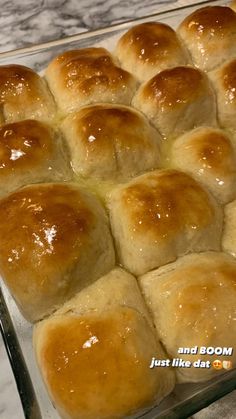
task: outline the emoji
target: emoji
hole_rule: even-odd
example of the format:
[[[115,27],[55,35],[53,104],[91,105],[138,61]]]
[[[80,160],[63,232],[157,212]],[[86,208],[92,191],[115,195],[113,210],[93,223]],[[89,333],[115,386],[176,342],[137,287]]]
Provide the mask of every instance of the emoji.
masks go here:
[[[230,361],[223,361],[222,365],[223,363],[223,368],[227,370],[232,369],[232,362]]]
[[[214,369],[218,370],[222,369],[222,362],[219,360],[214,360],[212,364]]]

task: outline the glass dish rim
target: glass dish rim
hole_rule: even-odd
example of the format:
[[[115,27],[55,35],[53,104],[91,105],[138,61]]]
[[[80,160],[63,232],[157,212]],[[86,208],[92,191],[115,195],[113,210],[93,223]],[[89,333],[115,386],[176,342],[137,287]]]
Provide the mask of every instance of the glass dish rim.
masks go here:
[[[128,27],[133,24],[142,23],[143,21],[155,19],[157,17],[161,17],[173,12],[178,11],[190,9],[194,7],[202,6],[214,3],[218,3],[219,0],[200,0],[195,3],[191,3],[183,6],[166,9],[155,13],[133,19],[114,24],[100,28],[95,29],[90,31],[85,31],[59,39],[49,41],[28,46],[28,47],[17,48],[12,50],[0,52],[0,61],[5,58],[17,56],[18,57],[25,54],[32,53],[50,48],[61,46],[65,45],[72,42],[92,38],[95,36],[104,35],[107,33],[124,30]]]
[[[22,353],[7,305],[2,292],[0,282],[0,330],[15,380],[23,410],[23,413],[26,419],[43,419],[38,404],[31,378]],[[197,7],[202,7],[216,3],[220,0],[204,0],[178,7],[170,8],[151,14],[119,23],[89,31],[84,31],[80,33],[63,38],[50,41],[8,51],[0,52],[0,65],[2,60],[10,58],[19,58],[31,53],[42,52],[55,47],[65,46],[74,42],[89,39],[100,35],[104,35],[128,29],[133,24],[137,24],[149,20],[159,19],[171,13],[183,11]],[[166,409],[161,413],[157,417],[154,411],[152,419],[160,418],[173,419],[179,418],[184,419],[197,412],[227,394],[236,389],[236,368],[223,375],[228,377],[221,383],[222,376],[216,377],[215,382],[210,384],[204,390],[208,396],[206,400],[202,400],[201,389],[187,400],[180,402],[171,408]],[[151,413],[153,409],[149,409],[140,419]],[[181,412],[181,417],[179,411],[183,406],[186,412]],[[189,405],[195,405],[195,401],[198,401],[198,408]],[[19,365],[23,374],[23,380],[20,373]],[[215,391],[218,387],[217,395]]]

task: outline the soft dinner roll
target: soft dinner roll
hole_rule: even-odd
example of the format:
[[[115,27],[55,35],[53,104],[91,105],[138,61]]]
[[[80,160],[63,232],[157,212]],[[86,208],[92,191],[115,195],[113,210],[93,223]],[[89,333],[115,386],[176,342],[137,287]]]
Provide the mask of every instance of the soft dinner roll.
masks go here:
[[[55,114],[55,105],[52,97],[43,79],[31,69],[20,65],[5,65],[0,67],[0,103],[1,107],[0,114],[0,121],[8,123],[30,118],[35,119],[48,121],[48,120],[53,118]]]
[[[56,180],[60,181],[71,179],[71,172],[69,164],[69,159],[65,148],[61,140],[59,133],[53,130],[49,125],[35,120],[26,120],[5,125],[0,128],[0,195],[3,195],[23,185],[39,182]]]
[[[115,53],[120,61],[123,68],[128,71],[136,75],[140,82],[150,79],[160,71],[167,68],[187,64],[189,59],[187,52],[181,44],[174,30],[169,26],[165,24],[156,22],[146,22],[133,27],[124,34],[120,39],[117,45]]]
[[[176,139],[172,146],[170,159],[171,165],[178,169],[185,171],[201,182],[202,182],[219,201],[224,204],[235,198],[236,198],[236,156],[234,148],[228,136],[222,130],[206,127],[201,127],[193,130]]]
[[[224,251],[229,253],[236,257],[236,200],[233,201],[224,207],[224,225],[222,241],[222,247]]]
[[[0,273],[11,292],[26,319],[33,322],[40,319],[50,313],[76,292],[110,270],[114,265],[114,252],[106,215],[101,205],[93,195],[72,184],[38,184],[23,188],[5,198],[0,201]]]
[[[223,368],[227,361],[232,362],[232,367],[236,367],[236,260],[230,256],[223,253],[211,252],[198,254],[193,254],[180,258],[176,262],[163,267],[149,273],[140,278],[141,289],[152,313],[156,327],[160,335],[161,340],[169,355],[173,358],[179,358],[193,362],[198,362],[195,366],[200,365],[199,360],[204,362],[209,361],[209,366],[205,368],[190,366],[175,369],[180,382],[194,382],[207,380],[218,374],[226,371],[225,369],[215,370],[212,363],[216,360],[223,362]],[[228,356],[216,354],[212,355],[199,353],[204,351],[203,347],[207,348],[233,348],[233,356]],[[193,348],[198,347],[197,354],[185,354],[178,352],[179,348]]]
[[[112,55],[104,48],[87,48],[85,49],[67,51],[52,60],[46,71],[46,79],[59,107],[62,112],[72,112],[83,106],[97,102],[121,103],[129,105],[136,89],[136,81],[132,75],[121,68],[117,67]]]
[[[149,170],[159,167],[160,159],[160,153],[159,146],[161,138],[158,132],[152,127],[144,116],[130,107],[105,104],[99,104],[83,108],[79,112],[69,115],[64,121],[62,125],[62,129],[71,150],[72,165],[76,173],[86,177],[89,176],[106,180],[111,179],[115,180],[131,177],[143,171]]]
[[[79,419],[100,419],[123,418],[130,413],[134,413],[144,408],[160,402],[173,389],[175,380],[173,370],[169,368],[159,368],[155,370],[150,368],[152,357],[157,356],[164,358],[168,357],[155,337],[154,330],[149,318],[136,281],[131,275],[120,269],[115,269],[92,285],[79,293],[52,316],[38,324],[34,331],[34,346],[39,367],[51,397],[62,418]]]
[[[192,67],[181,66],[170,69],[164,70],[147,82],[140,86],[133,100],[133,106],[142,111],[153,123],[164,137],[171,138],[175,137],[190,129],[200,125],[216,125],[216,107],[214,93],[207,77],[204,73]]]
[[[236,120],[235,116],[236,112],[236,59],[235,59],[228,62],[219,68],[209,73],[209,75],[213,83],[215,89],[217,101],[218,112],[218,116],[219,122],[222,127],[236,129]]]
[[[222,217],[221,210],[215,201],[196,181],[186,174],[173,170],[157,170],[141,176],[130,182],[115,189],[111,192],[108,204],[113,235],[115,239],[120,262],[132,273],[140,275],[152,269],[172,261],[177,257],[190,252],[219,249],[222,224]]]
[[[236,14],[230,7],[212,6],[200,8],[184,19],[178,29],[178,33],[191,53],[194,64],[203,70],[209,71],[218,66],[226,60],[236,56]]]

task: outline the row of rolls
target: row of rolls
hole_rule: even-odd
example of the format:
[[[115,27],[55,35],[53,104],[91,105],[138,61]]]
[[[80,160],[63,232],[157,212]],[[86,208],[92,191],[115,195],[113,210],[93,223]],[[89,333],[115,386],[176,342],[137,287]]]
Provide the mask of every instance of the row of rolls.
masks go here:
[[[179,347],[220,347],[235,348],[236,322],[236,122],[236,14],[232,8],[215,6],[199,9],[183,21],[176,32],[164,23],[150,22],[134,26],[120,38],[113,55],[103,48],[89,48],[64,52],[51,61],[43,78],[27,67],[15,65],[0,66],[0,181],[0,272],[23,316],[34,325],[33,343],[37,361],[50,396],[63,419],[111,419],[139,413],[158,403],[173,390],[176,382],[192,382],[205,381],[223,372],[213,368],[213,358],[205,355],[201,359],[211,362],[207,368],[162,367],[150,368],[153,358],[164,360],[179,357]],[[198,354],[182,354],[181,359],[192,362],[199,359]],[[233,368],[236,361],[235,350],[230,359]],[[228,361],[228,356],[217,356],[219,360]]]

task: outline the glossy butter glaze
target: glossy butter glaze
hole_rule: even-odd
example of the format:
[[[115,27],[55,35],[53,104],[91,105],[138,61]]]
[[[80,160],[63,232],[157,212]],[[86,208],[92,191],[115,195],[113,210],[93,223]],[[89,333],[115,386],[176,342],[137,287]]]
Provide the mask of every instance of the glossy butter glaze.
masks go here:
[[[183,6],[194,2],[195,1],[181,0],[147,1],[148,0],[130,1],[131,7],[127,7],[127,0],[121,0],[119,3],[112,0],[91,3],[86,0],[81,0],[78,7],[78,0],[52,0],[49,2],[43,1],[39,2],[35,0],[16,2],[11,2],[3,0],[1,4],[1,12],[0,19],[1,29],[0,48],[1,52],[34,44],[60,38],[87,30],[110,25],[110,24],[143,16],[165,9],[173,7]],[[0,387],[0,415],[1,419],[15,419],[17,414],[18,419],[23,419],[23,413],[13,376],[5,351],[4,346],[0,336],[0,360],[1,364]],[[203,411],[195,415],[198,419],[205,419],[208,415],[215,418],[218,412],[219,417],[225,417],[234,419],[232,413],[236,408],[235,401],[235,396],[229,395],[215,403]]]

